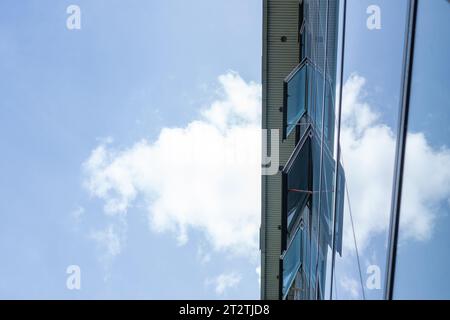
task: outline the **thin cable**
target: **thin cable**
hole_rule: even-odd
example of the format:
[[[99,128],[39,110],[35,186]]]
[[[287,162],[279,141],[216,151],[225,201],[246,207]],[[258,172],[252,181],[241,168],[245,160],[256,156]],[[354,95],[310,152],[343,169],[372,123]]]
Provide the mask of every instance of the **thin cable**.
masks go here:
[[[312,195],[313,194],[322,192],[323,193],[333,193],[334,191],[335,190],[330,190],[314,191],[307,190],[295,189],[288,189],[289,192],[300,193],[304,193]]]
[[[361,267],[359,253],[357,243],[355,230],[353,217],[351,207],[348,185],[349,184],[345,183],[345,188],[350,217],[352,229],[354,243],[356,255],[359,274],[360,281],[362,292],[363,300],[367,300],[365,298],[365,293],[363,280]],[[342,166],[345,171],[343,156],[342,157]]]

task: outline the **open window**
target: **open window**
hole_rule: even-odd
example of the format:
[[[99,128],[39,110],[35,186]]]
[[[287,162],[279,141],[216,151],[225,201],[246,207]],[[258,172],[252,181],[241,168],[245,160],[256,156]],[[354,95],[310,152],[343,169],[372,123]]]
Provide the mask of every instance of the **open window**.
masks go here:
[[[321,231],[323,240],[332,248],[333,228],[335,226],[334,235],[336,240],[335,244],[337,252],[342,256],[342,234],[344,210],[345,180],[345,172],[340,162],[338,169],[337,185],[335,189],[335,181],[336,163],[326,145],[324,144],[323,156],[322,175],[321,210],[320,216],[321,222]],[[334,193],[336,193],[336,206],[334,209]],[[334,218],[337,220],[334,226]]]
[[[303,258],[303,228],[298,228],[294,236],[287,249],[282,257],[282,270],[283,274],[282,279],[282,291],[283,299],[285,298],[291,286],[295,279],[300,268],[302,264]]]
[[[308,59],[304,59],[289,75],[284,81],[283,115],[283,139],[285,139],[293,132],[294,132],[300,120],[307,110],[309,81],[311,65]]]
[[[311,151],[311,138],[312,132],[310,126],[309,126],[300,140],[282,172],[282,197],[283,204],[282,206],[283,232],[285,234],[283,243],[286,243],[287,234],[290,234],[309,199],[311,186],[310,185]]]

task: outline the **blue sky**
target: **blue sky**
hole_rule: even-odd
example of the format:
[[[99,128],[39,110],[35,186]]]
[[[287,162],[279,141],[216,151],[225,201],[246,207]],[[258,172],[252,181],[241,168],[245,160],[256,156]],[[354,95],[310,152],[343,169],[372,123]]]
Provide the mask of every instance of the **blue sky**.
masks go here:
[[[1,223],[0,230],[0,297],[15,298],[221,298],[229,295],[217,295],[213,286],[204,283],[223,273],[237,271],[243,276],[238,289],[232,288],[229,294],[236,298],[258,298],[259,292],[255,263],[245,258],[231,258],[219,252],[206,264],[199,263],[198,246],[205,241],[200,231],[192,230],[188,244],[180,247],[171,234],[151,232],[143,208],[129,209],[126,248],[111,262],[101,261],[103,249],[96,246],[89,234],[105,225],[107,218],[102,214],[103,201],[93,198],[83,185],[82,165],[102,140],[112,137],[116,148],[125,147],[143,138],[155,140],[163,127],[183,126],[199,116],[200,108],[214,100],[218,86],[217,76],[235,69],[247,82],[260,80],[261,6],[259,1],[135,1],[76,1],[82,12],[82,29],[69,31],[66,27],[66,9],[73,1],[31,1],[2,1],[0,5],[0,33],[3,40],[0,46],[0,70],[6,76],[1,78],[2,98],[0,103],[1,133],[0,188],[3,200],[0,206]],[[80,265],[82,274],[82,288],[79,292],[66,290],[66,267],[73,264]],[[72,213],[80,207],[84,210],[81,221],[74,221]]]

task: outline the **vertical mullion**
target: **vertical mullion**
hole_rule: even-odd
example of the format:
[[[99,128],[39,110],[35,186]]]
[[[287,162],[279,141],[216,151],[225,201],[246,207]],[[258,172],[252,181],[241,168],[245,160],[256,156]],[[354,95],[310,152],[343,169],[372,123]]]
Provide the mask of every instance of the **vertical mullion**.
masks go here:
[[[413,63],[414,51],[414,42],[417,13],[417,0],[410,0],[408,6],[408,13],[405,42],[404,50],[403,63],[400,110],[395,162],[394,179],[391,206],[391,212],[389,232],[389,240],[387,258],[386,279],[384,296],[386,300],[392,300],[393,296],[396,260],[399,229],[403,176],[404,170],[405,154],[408,124],[408,120]]]
[[[342,105],[343,89],[344,75],[345,53],[346,12],[347,0],[343,0],[342,27],[341,49],[340,66],[340,78],[339,99],[337,111],[336,134],[337,143],[336,158],[335,171],[333,209],[333,220],[332,243],[332,254],[331,277],[330,300],[333,300],[332,294],[333,290],[333,284],[335,263],[336,249],[336,222],[337,214],[336,216],[337,200],[338,200],[337,193],[339,172],[340,154],[340,138],[341,116]]]
[[[319,289],[319,276],[318,272],[319,268],[320,252],[321,224],[322,196],[322,179],[323,173],[324,133],[325,114],[326,76],[327,71],[328,37],[328,24],[329,4],[329,0],[326,0],[326,11],[325,18],[326,24],[324,32],[324,55],[323,59],[324,63],[323,71],[323,86],[322,101],[321,105],[322,111],[321,132],[319,141],[320,143],[320,153],[319,176],[319,190],[317,220],[318,220],[317,245],[317,250],[315,271],[316,277],[316,298],[318,297]],[[319,15],[319,31],[320,29],[320,13]],[[320,11],[320,4],[318,12]]]

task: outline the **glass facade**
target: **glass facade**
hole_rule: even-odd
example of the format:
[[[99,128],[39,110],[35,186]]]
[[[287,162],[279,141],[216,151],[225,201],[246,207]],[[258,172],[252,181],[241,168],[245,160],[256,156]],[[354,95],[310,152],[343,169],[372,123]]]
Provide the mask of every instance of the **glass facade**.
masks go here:
[[[304,262],[304,255],[302,251],[303,230],[299,227],[296,231],[294,236],[286,251],[285,255],[282,259],[283,263],[283,287],[282,292],[284,298],[288,293],[289,289],[294,281],[297,274],[300,270],[300,268]]]
[[[330,264],[333,250],[334,202],[336,156],[334,152],[335,130],[335,103],[334,94],[335,90],[338,13],[339,2],[334,0],[310,0],[301,2],[299,27],[300,51],[299,64],[284,81],[284,138],[296,133],[296,147],[283,171],[283,196],[282,225],[283,233],[281,265],[282,275],[280,282],[281,297],[287,299],[324,299],[327,288],[330,284]],[[338,214],[339,225],[342,230],[342,214]],[[345,181],[342,169],[339,181]],[[338,203],[344,203],[341,198]],[[342,240],[336,242],[341,244]]]
[[[300,1],[299,26],[299,63],[284,81],[283,140],[295,138],[295,148],[282,171],[282,235],[280,269],[280,297],[284,299],[450,299],[450,281],[446,271],[450,269],[450,217],[450,86],[449,73],[450,43],[445,40],[450,32],[450,2],[446,0],[377,0],[350,0],[344,1],[308,0]],[[376,13],[381,13],[379,25],[371,25],[377,18]]]
[[[308,77],[308,70],[310,67],[308,61],[305,61],[297,67],[285,81],[284,88],[284,106],[286,122],[284,133],[285,138],[291,134],[296,128],[297,124],[306,111],[308,84],[309,84]]]
[[[449,67],[450,45],[443,40],[450,30],[450,4],[447,0],[429,1],[423,0],[375,1],[383,17],[379,30],[371,29],[360,31],[361,12],[372,6],[373,1],[348,1],[346,38],[351,38],[347,44],[352,50],[346,52],[346,63],[351,59],[352,70],[342,71],[346,80],[340,122],[340,162],[345,170],[345,184],[337,185],[337,193],[343,192],[345,197],[337,197],[336,207],[342,206],[339,202],[343,198],[343,219],[342,255],[336,255],[331,299],[450,299],[448,273],[450,257],[448,252],[450,223],[448,216],[450,205],[450,142]],[[362,89],[370,80],[370,98]],[[377,63],[378,72],[374,72],[370,62]],[[364,76],[354,73],[358,69]],[[335,234],[341,230],[336,225]]]
[[[450,43],[447,41],[450,30],[450,3],[445,0],[421,1],[416,2],[417,8],[414,14],[415,33],[411,35],[414,40],[414,45],[410,50],[411,58],[409,101],[404,105],[407,110],[404,161],[401,183],[402,189],[399,207],[399,218],[395,274],[393,278],[393,299],[450,299],[450,278],[448,274],[450,267],[450,215],[450,85],[449,72]]]
[[[310,184],[309,179],[311,164],[311,142],[309,136],[311,133],[311,129],[304,133],[303,141],[298,144],[296,150],[295,150],[291,159],[286,166],[285,171],[287,194],[286,192],[287,200],[286,198],[287,231],[289,232],[292,230],[294,223],[301,212],[308,198],[308,190],[310,190]]]
[[[343,97],[340,122],[340,163],[345,170],[345,185],[338,186],[337,192],[343,194],[336,205],[343,209],[343,228],[336,227],[336,233],[342,232],[342,237],[335,236],[337,240],[342,239],[342,244],[335,244],[342,247],[342,255],[337,255],[335,260],[332,299],[365,299],[378,300],[384,298],[387,249],[393,182],[395,167],[395,143],[397,139],[399,103],[399,95],[401,88],[403,57],[408,0],[389,1],[347,0],[344,65],[343,76]],[[370,30],[366,25],[366,20],[371,16],[365,12],[371,5],[378,5],[381,11],[381,29]]]

